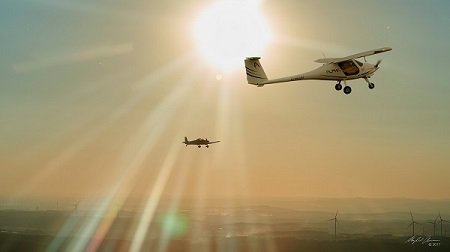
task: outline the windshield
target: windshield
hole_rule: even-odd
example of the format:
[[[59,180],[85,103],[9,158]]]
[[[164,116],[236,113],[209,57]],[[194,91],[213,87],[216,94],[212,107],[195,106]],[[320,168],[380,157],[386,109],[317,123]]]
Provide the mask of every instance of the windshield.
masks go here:
[[[346,75],[355,75],[359,73],[359,69],[352,60],[348,60],[348,61],[339,62],[338,64],[339,66]]]

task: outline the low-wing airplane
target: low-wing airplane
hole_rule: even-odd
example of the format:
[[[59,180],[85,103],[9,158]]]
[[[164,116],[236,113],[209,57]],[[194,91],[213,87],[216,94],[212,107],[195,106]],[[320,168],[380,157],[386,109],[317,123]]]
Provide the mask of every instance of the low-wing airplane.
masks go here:
[[[199,149],[200,147],[201,149],[201,145],[205,145],[207,149],[208,147],[209,149],[209,144],[212,144],[220,142],[221,141],[212,141],[212,142],[205,138],[205,139],[200,138],[193,140],[189,141],[187,137],[185,137],[185,141],[183,142],[186,146],[191,145],[197,145]]]
[[[335,90],[339,91],[342,89],[341,80],[344,84],[343,92],[346,94],[351,94],[351,87],[347,85],[347,80],[350,80],[362,78],[367,82],[370,89],[374,89],[374,83],[369,82],[368,78],[369,78],[379,69],[380,59],[375,65],[365,62],[361,62],[356,59],[380,53],[386,52],[392,50],[389,46],[381,48],[367,51],[341,58],[322,58],[315,61],[315,62],[324,64],[322,66],[312,71],[296,75],[269,80],[266,75],[258,57],[249,57],[245,59],[245,65],[248,83],[262,88],[264,85],[278,83],[303,80],[333,80],[338,82],[335,86]]]

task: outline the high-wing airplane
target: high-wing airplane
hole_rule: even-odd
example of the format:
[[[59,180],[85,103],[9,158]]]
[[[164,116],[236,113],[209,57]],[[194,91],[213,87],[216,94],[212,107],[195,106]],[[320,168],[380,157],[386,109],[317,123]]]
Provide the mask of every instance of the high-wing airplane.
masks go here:
[[[386,52],[392,50],[389,46],[381,48],[367,51],[341,58],[322,58],[315,61],[315,62],[324,64],[322,66],[314,70],[304,73],[296,75],[269,80],[266,75],[258,57],[249,57],[245,59],[245,65],[248,83],[262,88],[264,85],[278,83],[303,80],[333,80],[338,82],[335,86],[335,90],[339,91],[342,89],[341,80],[344,84],[343,92],[346,94],[351,94],[351,87],[347,85],[347,80],[350,80],[362,78],[367,82],[370,89],[374,89],[374,83],[369,82],[369,78],[379,69],[380,59],[375,65],[365,62],[361,62],[356,59],[376,54]]]
[[[207,149],[208,147],[209,149],[209,144],[212,144],[220,142],[221,141],[212,141],[212,142],[205,138],[205,139],[200,138],[193,140],[189,141],[187,137],[185,137],[185,141],[183,142],[186,146],[191,145],[197,145],[199,149],[200,147],[201,149],[201,145],[205,145]]]

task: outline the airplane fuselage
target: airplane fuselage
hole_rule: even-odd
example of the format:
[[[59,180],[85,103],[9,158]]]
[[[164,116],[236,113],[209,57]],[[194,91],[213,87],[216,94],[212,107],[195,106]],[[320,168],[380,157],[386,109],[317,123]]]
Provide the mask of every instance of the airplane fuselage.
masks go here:
[[[259,85],[263,85],[275,83],[295,81],[304,80],[334,80],[338,81],[345,80],[351,80],[361,78],[367,78],[374,74],[374,72],[379,69],[375,65],[368,63],[364,63],[354,60],[348,60],[348,61],[337,63],[327,63],[316,69],[308,72],[292,76],[285,77],[261,82]]]

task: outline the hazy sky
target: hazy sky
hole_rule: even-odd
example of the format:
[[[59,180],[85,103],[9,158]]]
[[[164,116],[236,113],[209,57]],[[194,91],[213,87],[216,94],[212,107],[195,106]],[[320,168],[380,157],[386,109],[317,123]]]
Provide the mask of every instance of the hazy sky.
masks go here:
[[[295,82],[258,88],[247,84],[243,63],[246,54],[239,58],[238,68],[225,70],[207,61],[195,36],[195,25],[201,15],[217,1],[77,0],[5,0],[0,4],[0,195],[9,197],[24,196],[131,196],[135,195],[213,197],[375,197],[450,198],[450,73],[448,69],[450,30],[450,3],[446,1],[296,1],[292,0],[252,2],[272,34],[270,42],[260,51],[261,61],[269,79],[309,71],[321,65],[313,61],[324,56],[340,57],[384,46],[392,47],[393,51],[366,58],[370,63],[382,58],[381,69],[370,79],[377,86],[370,91],[364,80],[350,81],[353,92],[349,96],[334,90],[334,82],[318,81]],[[184,136],[222,141],[208,149],[182,145]],[[236,36],[227,44],[249,38]],[[236,12],[223,10],[233,16]]]

